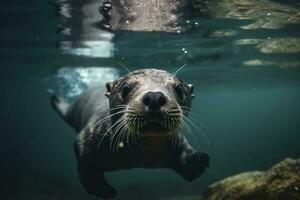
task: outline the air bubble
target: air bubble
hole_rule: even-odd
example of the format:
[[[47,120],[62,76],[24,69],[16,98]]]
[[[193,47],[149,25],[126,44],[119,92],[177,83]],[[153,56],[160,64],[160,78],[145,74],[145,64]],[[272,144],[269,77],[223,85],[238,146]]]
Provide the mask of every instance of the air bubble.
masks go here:
[[[125,147],[124,146],[124,143],[122,142],[121,142],[117,145],[121,148]]]

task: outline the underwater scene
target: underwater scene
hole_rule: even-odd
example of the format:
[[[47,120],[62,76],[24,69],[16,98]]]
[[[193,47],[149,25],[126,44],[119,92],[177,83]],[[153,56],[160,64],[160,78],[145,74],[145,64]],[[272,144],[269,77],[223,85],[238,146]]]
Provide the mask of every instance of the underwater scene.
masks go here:
[[[0,123],[1,127],[0,152],[0,200],[88,200],[105,199],[128,200],[136,199],[155,200],[252,200],[256,199],[287,200],[300,200],[300,0],[148,0],[13,0],[1,3],[0,10],[1,31],[0,36]],[[144,107],[150,111],[144,115],[155,120],[147,124],[138,120],[115,122],[115,117],[121,115],[132,102],[134,109]],[[119,136],[116,143],[108,135],[124,131],[126,125],[133,133],[147,132],[151,141],[143,146],[142,136]],[[103,129],[101,140],[87,139],[92,133],[90,123]],[[92,172],[99,159],[107,164],[102,167],[101,182]],[[161,117],[156,109],[174,112],[176,107],[180,111],[170,119]],[[172,147],[166,148],[160,132],[170,132]],[[82,96],[93,89],[99,90],[101,96]],[[98,146],[95,157],[90,156],[93,142]],[[177,160],[169,164],[160,164],[172,157]],[[139,74],[134,70],[156,68]],[[155,149],[158,153],[145,152],[145,148]],[[139,110],[135,115],[140,116],[143,111]],[[100,150],[107,145],[108,151]],[[87,136],[78,134],[87,131]],[[128,147],[128,153],[121,152]],[[85,113],[92,117],[87,120]],[[95,115],[100,117],[93,121]]]

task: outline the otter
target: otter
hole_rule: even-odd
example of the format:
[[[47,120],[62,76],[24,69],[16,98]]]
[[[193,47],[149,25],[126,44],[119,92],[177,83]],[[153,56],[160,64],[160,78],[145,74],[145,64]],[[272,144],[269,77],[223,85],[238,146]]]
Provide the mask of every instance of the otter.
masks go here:
[[[164,70],[154,69],[142,69],[131,72],[112,82],[107,83],[105,96],[102,87],[96,86],[81,94],[73,103],[69,104],[60,97],[54,95],[51,99],[54,108],[64,120],[72,126],[78,133],[75,140],[75,150],[80,180],[87,192],[98,197],[107,199],[116,196],[116,190],[108,184],[104,176],[104,172],[126,169],[139,168],[167,168],[172,169],[188,181],[192,181],[201,175],[209,164],[209,157],[206,153],[196,152],[188,142],[184,134],[178,133],[183,124],[184,118],[188,116],[191,106],[193,94],[193,86],[184,82],[180,79]]]

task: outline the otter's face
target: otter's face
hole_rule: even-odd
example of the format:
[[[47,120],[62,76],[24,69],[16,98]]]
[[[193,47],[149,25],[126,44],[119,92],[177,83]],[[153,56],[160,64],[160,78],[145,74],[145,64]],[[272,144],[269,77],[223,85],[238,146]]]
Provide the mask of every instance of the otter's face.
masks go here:
[[[188,85],[181,80],[165,71],[153,69],[133,71],[112,84],[107,85],[109,99],[110,99],[110,108],[119,108],[121,109],[112,110],[112,113],[121,112],[113,121],[122,123],[126,130],[131,134],[152,135],[162,134],[165,135],[177,133],[182,123],[183,117],[188,114],[191,104],[193,89],[192,85]]]

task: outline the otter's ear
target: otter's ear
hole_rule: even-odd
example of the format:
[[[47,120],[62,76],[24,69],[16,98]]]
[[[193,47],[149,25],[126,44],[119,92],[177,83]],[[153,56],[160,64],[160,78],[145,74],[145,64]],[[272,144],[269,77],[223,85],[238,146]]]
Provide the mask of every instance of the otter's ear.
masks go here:
[[[188,85],[192,99],[193,98],[195,97],[194,91],[194,88],[192,84],[188,84]]]
[[[108,97],[110,96],[111,91],[113,83],[111,82],[107,82],[106,85],[107,92],[106,92],[105,96]]]

